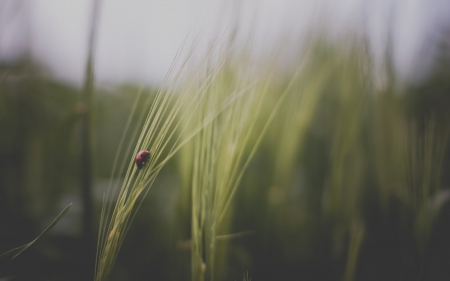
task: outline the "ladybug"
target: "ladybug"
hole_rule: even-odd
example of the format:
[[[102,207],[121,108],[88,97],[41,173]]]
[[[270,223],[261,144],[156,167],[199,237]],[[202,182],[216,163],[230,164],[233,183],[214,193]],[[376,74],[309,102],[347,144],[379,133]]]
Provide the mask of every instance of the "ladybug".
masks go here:
[[[142,169],[142,168],[146,163],[148,160],[150,156],[150,152],[146,150],[141,150],[143,151],[138,152],[135,159],[135,162],[138,168],[138,169]]]

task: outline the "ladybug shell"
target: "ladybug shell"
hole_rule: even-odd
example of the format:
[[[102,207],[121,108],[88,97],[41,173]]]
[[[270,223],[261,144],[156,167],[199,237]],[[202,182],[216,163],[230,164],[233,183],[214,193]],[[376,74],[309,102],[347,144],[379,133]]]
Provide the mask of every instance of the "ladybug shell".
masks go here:
[[[142,168],[146,163],[148,160],[150,156],[150,155],[149,151],[145,150],[141,150],[143,151],[138,152],[135,159],[135,162],[138,168],[138,169],[142,169]]]

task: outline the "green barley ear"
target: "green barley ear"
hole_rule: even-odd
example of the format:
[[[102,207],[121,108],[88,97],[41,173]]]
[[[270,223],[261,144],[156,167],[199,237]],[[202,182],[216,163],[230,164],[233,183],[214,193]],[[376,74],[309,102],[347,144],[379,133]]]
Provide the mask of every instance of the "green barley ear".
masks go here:
[[[203,89],[207,88],[212,76],[199,80],[198,71],[203,68],[207,60],[201,60],[194,69],[192,73],[185,74],[185,69],[193,53],[193,49],[189,51],[186,59],[180,62],[181,47],[161,88],[157,93],[151,105],[133,153],[131,155],[125,177],[117,196],[115,204],[110,203],[115,192],[112,186],[105,195],[101,218],[98,243],[95,276],[95,280],[99,281],[108,279],[126,234],[135,215],[143,199],[162,168],[175,154],[184,145],[210,123],[224,110],[231,105],[239,98],[238,96],[227,99],[216,105],[215,110],[201,119],[193,120],[192,116],[196,112],[205,92],[200,90],[193,92],[192,88],[197,87]],[[150,151],[150,157],[142,169],[137,168],[134,161],[137,153],[142,150]],[[218,39],[213,42],[207,52],[207,56],[217,45]],[[180,139],[179,132],[185,134],[186,138]],[[174,71],[178,64],[180,71]]]
[[[246,55],[231,57],[226,56],[232,51],[226,50],[218,57],[227,59],[223,68],[209,67],[205,69],[205,78],[213,74],[214,78],[205,90],[205,97],[194,117],[199,121],[212,114],[218,116],[195,137],[193,143],[193,154],[191,183],[192,205],[191,243],[192,280],[213,280],[218,276],[225,275],[226,259],[226,244],[229,239],[219,239],[229,232],[231,221],[231,215],[233,211],[232,200],[243,176],[263,138],[267,129],[298,75],[294,76],[284,91],[274,93],[278,98],[276,102],[271,104],[271,110],[268,115],[262,116],[262,110],[277,71],[276,58],[261,65],[254,65]],[[239,97],[235,103],[219,114],[214,113],[219,103]]]

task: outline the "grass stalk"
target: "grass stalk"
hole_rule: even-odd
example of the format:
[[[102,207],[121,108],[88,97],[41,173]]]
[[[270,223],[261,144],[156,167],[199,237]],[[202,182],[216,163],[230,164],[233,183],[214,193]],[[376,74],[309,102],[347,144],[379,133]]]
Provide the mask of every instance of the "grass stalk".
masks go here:
[[[81,117],[81,188],[81,195],[83,207],[82,221],[83,221],[84,244],[87,250],[87,255],[91,256],[95,253],[93,221],[94,215],[92,194],[93,180],[93,125],[92,121],[93,111],[93,104],[95,88],[95,72],[94,68],[95,46],[99,15],[100,11],[100,0],[95,0],[93,3],[90,29],[88,45],[88,56],[86,65],[84,86],[81,98],[82,103],[86,109],[84,113]]]

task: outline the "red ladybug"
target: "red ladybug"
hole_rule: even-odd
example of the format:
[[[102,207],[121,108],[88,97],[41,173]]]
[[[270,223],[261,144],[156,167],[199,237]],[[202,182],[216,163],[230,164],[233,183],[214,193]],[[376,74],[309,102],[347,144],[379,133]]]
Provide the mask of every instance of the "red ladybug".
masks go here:
[[[142,168],[146,163],[148,160],[150,156],[150,155],[149,151],[145,150],[141,150],[143,151],[138,152],[135,159],[135,162],[138,168],[138,169],[142,169]]]

